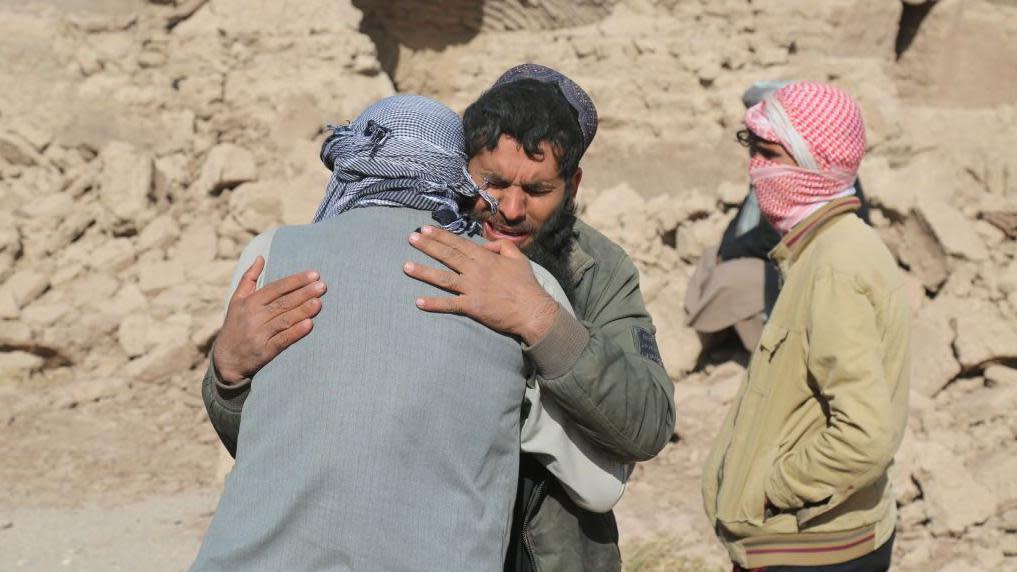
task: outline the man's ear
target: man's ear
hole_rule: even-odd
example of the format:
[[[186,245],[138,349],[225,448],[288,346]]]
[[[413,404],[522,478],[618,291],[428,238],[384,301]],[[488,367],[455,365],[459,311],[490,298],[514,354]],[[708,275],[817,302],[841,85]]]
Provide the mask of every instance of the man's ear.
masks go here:
[[[571,185],[572,199],[575,200],[578,190],[579,186],[581,182],[583,173],[582,168],[577,168],[576,171],[571,178]]]

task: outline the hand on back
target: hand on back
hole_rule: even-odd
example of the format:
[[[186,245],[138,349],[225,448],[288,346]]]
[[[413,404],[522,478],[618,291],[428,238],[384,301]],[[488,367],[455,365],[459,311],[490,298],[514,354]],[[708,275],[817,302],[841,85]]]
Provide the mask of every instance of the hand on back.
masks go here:
[[[409,240],[414,247],[446,266],[447,270],[408,262],[403,267],[407,275],[457,295],[452,297],[422,297],[417,299],[417,306],[426,312],[453,313],[469,317],[494,330],[516,336],[529,345],[536,343],[551,329],[560,309],[557,303],[538,283],[526,256],[511,242],[503,240],[488,243],[482,246],[436,227],[424,227],[421,232],[412,234]]]
[[[260,255],[244,274],[229,303],[224,324],[215,342],[213,353],[214,365],[223,383],[234,384],[254,374],[291,344],[307,335],[312,329],[312,319],[321,309],[320,297],[326,292],[317,272],[311,271],[290,275],[257,289],[257,281],[266,263]]]

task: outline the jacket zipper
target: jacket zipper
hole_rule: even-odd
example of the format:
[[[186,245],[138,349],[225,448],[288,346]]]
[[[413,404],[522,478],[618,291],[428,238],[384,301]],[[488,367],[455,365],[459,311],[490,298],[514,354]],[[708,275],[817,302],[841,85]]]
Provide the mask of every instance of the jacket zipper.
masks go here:
[[[538,485],[527,506],[521,532],[521,539],[533,571],[539,572],[539,568],[537,564],[528,534],[528,530],[531,516],[536,507],[541,503],[546,493],[547,481],[545,478]]]

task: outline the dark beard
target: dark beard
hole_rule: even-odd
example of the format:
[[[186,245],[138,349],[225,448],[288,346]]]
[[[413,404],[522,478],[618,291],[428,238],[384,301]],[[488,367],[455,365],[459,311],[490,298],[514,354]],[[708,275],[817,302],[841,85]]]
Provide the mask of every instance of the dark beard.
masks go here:
[[[567,193],[567,197],[536,234],[531,244],[521,250],[529,259],[545,268],[556,280],[562,288],[571,304],[575,306],[574,296],[575,290],[571,274],[571,253],[574,240],[573,229],[576,221],[574,203],[571,193]]]

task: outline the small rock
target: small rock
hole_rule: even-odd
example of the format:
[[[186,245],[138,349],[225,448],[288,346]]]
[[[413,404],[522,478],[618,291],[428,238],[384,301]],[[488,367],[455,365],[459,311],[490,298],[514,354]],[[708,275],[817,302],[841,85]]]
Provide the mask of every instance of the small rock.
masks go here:
[[[916,443],[916,476],[924,493],[927,512],[934,525],[951,533],[960,534],[968,527],[985,521],[995,513],[996,504],[991,491],[977,481],[968,469],[964,461],[952,453],[944,446],[935,442]]]
[[[106,313],[116,317],[121,317],[130,315],[135,312],[143,310],[148,304],[147,299],[138,286],[132,283],[125,283],[116,293],[111,302],[104,310]]]
[[[151,295],[156,294],[164,290],[182,284],[185,278],[183,266],[177,260],[151,262],[140,265],[138,269],[139,287],[144,294]]]
[[[173,243],[180,236],[179,223],[169,215],[161,215],[150,222],[140,233],[137,240],[137,246],[139,250],[144,251],[154,248],[164,249]]]
[[[984,370],[984,375],[985,379],[993,384],[1004,385],[1002,384],[1017,386],[1017,369],[1015,369],[999,365],[991,365]]]
[[[190,368],[197,354],[189,339],[175,342],[166,343],[145,355],[129,363],[126,371],[131,378],[141,382],[154,382],[161,381],[175,373],[185,372]]]
[[[0,288],[0,319],[9,320],[15,320],[19,318],[20,314],[20,306],[16,301],[12,292],[6,288]]]
[[[174,191],[183,186],[188,179],[188,157],[181,153],[157,158],[154,164],[154,188],[155,198],[160,201],[166,201],[174,195]]]
[[[919,217],[911,216],[906,219],[900,228],[901,248],[896,249],[896,253],[902,262],[906,264],[919,279],[925,288],[934,292],[945,282],[949,274],[946,252],[924,220]]]
[[[55,193],[27,203],[21,206],[17,212],[22,215],[31,218],[41,218],[55,220],[63,218],[69,214],[74,210],[75,206],[73,197],[65,193]]]
[[[40,370],[44,364],[44,359],[35,354],[23,351],[6,351],[0,353],[0,375],[4,375],[17,374],[31,372]]]
[[[31,344],[33,333],[31,327],[24,323],[19,321],[5,321],[0,323],[0,346],[7,347],[25,347]]]
[[[28,166],[45,164],[45,159],[35,150],[31,144],[22,137],[16,134],[5,131],[0,131],[0,158],[13,165],[23,165]]]
[[[270,183],[247,183],[236,188],[232,193],[229,203],[230,211],[237,225],[244,231],[254,233],[259,233],[280,223],[283,213],[282,197],[277,187]],[[223,228],[226,224],[224,220],[220,234],[223,234]]]
[[[58,302],[52,302],[48,303],[39,303],[30,305],[22,310],[21,318],[28,323],[38,327],[42,327],[52,325],[64,316],[69,314],[72,310],[69,304]]]
[[[912,212],[926,223],[946,252],[950,254],[974,261],[985,260],[988,256],[988,252],[982,239],[973,228],[971,222],[958,210],[943,201],[933,198],[920,201]]]
[[[151,318],[143,314],[134,314],[126,317],[122,320],[117,331],[117,338],[120,345],[129,358],[133,358],[144,354],[156,345],[150,340],[150,332],[153,326]]]
[[[99,178],[100,186],[100,200],[105,207],[122,221],[133,221],[148,214],[153,180],[153,164],[150,156],[137,150],[130,144],[116,141],[106,145],[101,154],[103,168]]]
[[[127,380],[122,378],[107,378],[105,379],[94,379],[74,382],[64,389],[57,402],[57,406],[61,408],[72,408],[84,403],[97,401],[114,396],[127,390],[129,386]]]
[[[211,194],[216,194],[224,190],[233,188],[243,183],[252,181],[257,178],[257,170],[253,154],[246,149],[230,143],[223,143],[212,148],[203,166],[195,186],[199,191]]]
[[[205,350],[209,347],[221,328],[223,323],[223,317],[218,311],[205,317],[191,335],[190,340],[197,348]]]
[[[88,264],[91,268],[112,273],[118,273],[130,267],[136,259],[136,251],[130,239],[124,238],[114,238],[104,242],[92,252],[88,260]]]
[[[953,354],[954,332],[946,318],[937,315],[931,310],[919,314],[912,322],[911,341],[912,363],[911,388],[928,397],[933,397],[962,371]]]
[[[984,304],[970,304],[967,311],[957,316],[956,321],[957,337],[954,344],[961,365],[965,368],[972,368],[990,361],[1000,361],[1010,359],[1017,359],[1017,324],[1005,317],[993,306]]]
[[[215,224],[209,220],[200,220],[189,225],[186,230],[182,232],[181,236],[174,249],[169,253],[173,259],[181,260],[189,272],[193,269],[213,261],[216,257],[218,240]]]
[[[49,288],[50,283],[47,277],[31,270],[21,270],[10,277],[2,288],[9,291],[12,296],[14,301],[19,307],[23,307],[33,301]]]

